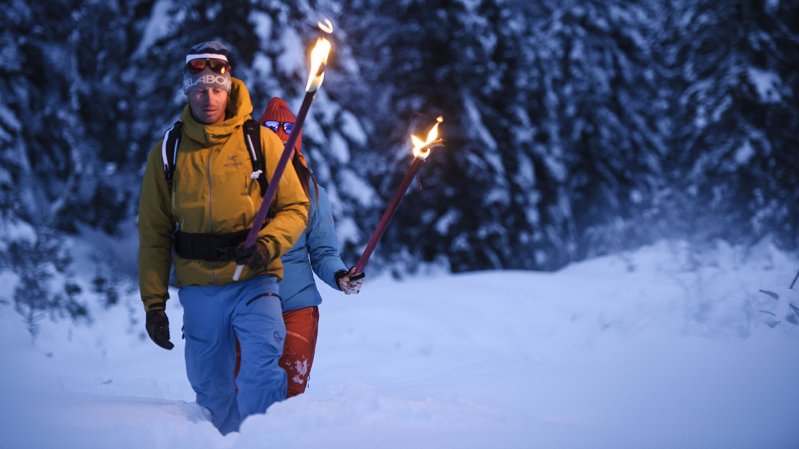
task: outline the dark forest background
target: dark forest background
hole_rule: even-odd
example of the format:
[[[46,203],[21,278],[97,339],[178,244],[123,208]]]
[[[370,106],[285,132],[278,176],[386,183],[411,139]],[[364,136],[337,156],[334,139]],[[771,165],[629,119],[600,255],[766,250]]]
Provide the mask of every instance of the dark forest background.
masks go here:
[[[181,1],[8,1],[0,11],[0,269],[17,279],[13,297],[0,299],[33,321],[45,313],[85,318],[87,301],[97,295],[110,306],[118,300],[121,275],[103,252],[94,255],[95,268],[86,268],[66,241],[88,232],[125,240],[133,229],[145,156],[186,102],[180,91],[182,61],[190,45],[219,38],[233,49],[234,75],[247,82],[258,115],[271,96],[281,96],[297,109],[308,72],[304,53],[318,34],[316,21],[328,16],[334,24],[333,51],[325,82],[308,118],[303,144],[317,177],[330,192],[346,262],[354,263],[410,161],[409,133],[423,134],[440,114],[446,147],[435,152],[421,170],[421,188],[412,187],[370,263],[370,272],[412,273],[431,264],[455,272],[492,269],[554,270],[591,256],[621,252],[666,239],[684,240],[699,246],[721,241],[743,246],[768,241],[789,252],[799,251],[799,157],[799,70],[799,1],[675,0],[507,0]],[[91,272],[89,287],[78,280],[81,272]]]

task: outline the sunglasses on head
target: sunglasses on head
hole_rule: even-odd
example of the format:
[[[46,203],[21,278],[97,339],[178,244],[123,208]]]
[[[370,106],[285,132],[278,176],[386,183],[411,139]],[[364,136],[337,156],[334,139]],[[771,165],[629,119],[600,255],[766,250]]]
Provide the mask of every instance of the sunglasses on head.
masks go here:
[[[196,59],[193,59],[187,62],[186,67],[187,70],[192,73],[198,73],[208,67],[214,72],[220,74],[225,74],[230,71],[230,65],[225,61],[219,59],[203,58]]]
[[[292,133],[294,126],[294,122],[283,122],[268,120],[263,122],[264,126],[270,129],[277,134],[279,128],[282,122],[283,130],[288,134]]]

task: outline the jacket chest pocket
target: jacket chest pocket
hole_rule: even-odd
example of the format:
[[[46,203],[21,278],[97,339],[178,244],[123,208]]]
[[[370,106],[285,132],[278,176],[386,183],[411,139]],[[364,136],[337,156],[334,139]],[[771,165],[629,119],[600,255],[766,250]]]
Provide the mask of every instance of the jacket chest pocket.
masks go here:
[[[260,185],[257,176],[253,173],[251,164],[249,163],[236,175],[241,181],[241,194],[254,199],[260,198]]]
[[[257,182],[251,178],[251,162],[247,158],[246,154],[235,153],[226,156],[222,165],[226,180],[226,182],[232,183],[233,190],[237,192],[241,195],[250,195],[253,189],[252,184]]]

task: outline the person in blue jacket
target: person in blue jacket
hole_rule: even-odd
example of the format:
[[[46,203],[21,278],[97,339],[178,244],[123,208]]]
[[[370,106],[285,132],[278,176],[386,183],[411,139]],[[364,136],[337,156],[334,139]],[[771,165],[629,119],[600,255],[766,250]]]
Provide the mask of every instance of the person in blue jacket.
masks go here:
[[[354,267],[348,270],[341,258],[330,205],[324,188],[317,184],[301,151],[301,130],[295,145],[292,163],[310,200],[310,204],[307,228],[295,244],[282,258],[284,275],[279,287],[286,332],[283,354],[279,363],[288,374],[288,397],[299,395],[305,391],[313,362],[318,331],[319,314],[318,305],[323,301],[314,281],[314,274],[333,288],[349,294],[358,294],[364,280],[362,275],[354,276]],[[295,117],[284,100],[272,97],[258,121],[276,133],[285,144],[295,124]]]

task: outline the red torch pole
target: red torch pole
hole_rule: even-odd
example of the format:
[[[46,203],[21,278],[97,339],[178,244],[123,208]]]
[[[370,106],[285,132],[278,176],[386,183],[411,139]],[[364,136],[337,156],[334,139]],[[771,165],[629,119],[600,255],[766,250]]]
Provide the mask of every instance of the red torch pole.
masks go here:
[[[438,126],[443,121],[443,117],[438,117],[435,124],[430,130],[425,141],[423,141],[414,135],[410,136],[413,143],[413,150],[414,158],[412,162],[380,220],[367,245],[355,266],[351,271],[353,273],[350,279],[356,279],[363,276],[365,266],[379,241],[382,237],[389,224],[410,184],[418,171],[424,163],[429,154],[432,146],[436,146],[441,142],[438,138]]]
[[[370,257],[393,217],[405,193],[411,182],[420,168],[426,160],[415,156],[412,163],[401,182],[368,242],[366,247],[355,266],[354,273],[354,277],[362,273]]]

